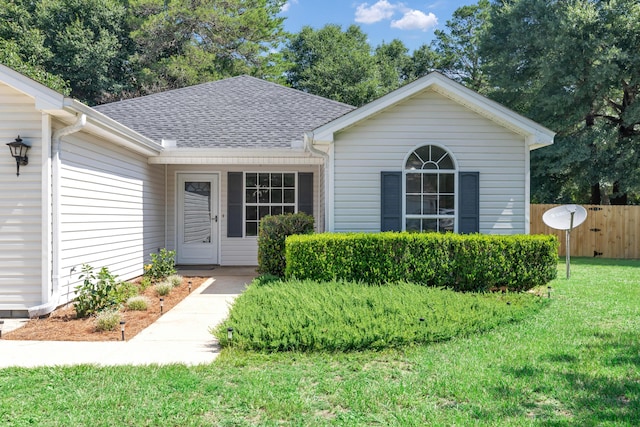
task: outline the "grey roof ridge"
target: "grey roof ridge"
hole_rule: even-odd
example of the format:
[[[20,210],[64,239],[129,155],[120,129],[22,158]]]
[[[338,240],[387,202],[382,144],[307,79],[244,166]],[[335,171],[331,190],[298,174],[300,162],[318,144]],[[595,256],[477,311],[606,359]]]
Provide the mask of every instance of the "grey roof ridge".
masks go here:
[[[126,103],[138,100],[141,98],[150,99],[150,97],[165,96],[168,94],[175,94],[175,93],[193,89],[199,86],[215,84],[217,82],[247,77],[258,81],[262,83],[266,83],[276,87],[279,89],[284,89],[297,92],[298,94],[320,99],[325,102],[329,102],[354,109],[358,108],[352,105],[337,101],[290,87],[256,77],[246,74],[242,74],[236,76],[205,82],[189,86],[167,90],[132,98],[125,99],[94,106],[99,107],[108,105],[110,106],[114,106],[121,103]]]

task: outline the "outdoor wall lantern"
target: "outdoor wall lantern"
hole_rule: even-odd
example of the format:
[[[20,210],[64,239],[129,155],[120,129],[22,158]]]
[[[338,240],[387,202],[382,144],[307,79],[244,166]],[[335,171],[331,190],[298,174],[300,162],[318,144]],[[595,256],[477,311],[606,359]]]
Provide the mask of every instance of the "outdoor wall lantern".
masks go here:
[[[19,135],[14,141],[6,144],[10,149],[12,157],[14,157],[16,161],[17,171],[17,176],[19,176],[19,169],[21,165],[25,167],[28,163],[27,153],[30,147],[30,146],[22,142],[22,140]]]

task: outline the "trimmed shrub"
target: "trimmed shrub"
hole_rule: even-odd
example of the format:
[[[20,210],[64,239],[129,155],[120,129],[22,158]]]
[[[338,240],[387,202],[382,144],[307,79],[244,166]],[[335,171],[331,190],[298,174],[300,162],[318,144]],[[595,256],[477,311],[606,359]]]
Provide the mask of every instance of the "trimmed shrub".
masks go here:
[[[486,291],[496,288],[517,291],[527,290],[546,283],[556,277],[558,241],[555,236],[539,236],[519,235],[505,236],[473,234],[469,235],[426,233],[388,233],[375,234],[359,233],[327,233],[308,236],[289,236],[286,241],[286,277],[322,281],[336,280],[357,281],[374,284],[404,281],[439,287],[445,287],[460,291]]]
[[[148,309],[149,301],[147,297],[139,295],[140,296],[135,296],[131,297],[127,300],[125,305],[129,310],[136,311],[145,311]]]
[[[258,271],[261,273],[274,275],[279,277],[283,277],[285,272],[285,240],[287,236],[298,234],[308,234],[313,233],[314,221],[313,217],[304,213],[265,216],[260,222],[258,241]]]
[[[166,282],[167,281],[172,284],[173,287],[179,287],[182,282],[183,277],[180,275],[176,274],[172,274],[166,278]]]
[[[121,317],[120,313],[118,309],[111,308],[97,313],[95,320],[95,327],[97,331],[111,331],[115,329],[119,324]]]
[[[164,296],[169,295],[169,294],[173,288],[173,286],[170,282],[166,281],[165,281],[155,284],[154,286],[155,290],[158,296]]]

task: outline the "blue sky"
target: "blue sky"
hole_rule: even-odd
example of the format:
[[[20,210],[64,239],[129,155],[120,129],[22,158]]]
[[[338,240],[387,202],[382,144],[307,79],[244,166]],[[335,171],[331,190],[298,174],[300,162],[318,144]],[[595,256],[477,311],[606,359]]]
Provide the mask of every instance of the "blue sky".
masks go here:
[[[447,20],[451,18],[453,11],[464,5],[475,4],[478,0],[428,0],[422,1],[408,0],[404,1],[386,0],[370,0],[366,2],[358,0],[288,0],[281,14],[287,18],[284,25],[286,30],[296,34],[305,24],[317,29],[329,23],[342,25],[343,29],[352,24],[358,24],[368,36],[370,44],[374,47],[385,41],[389,42],[396,38],[401,39],[411,52],[421,45],[430,42],[433,38],[433,29],[443,29]]]

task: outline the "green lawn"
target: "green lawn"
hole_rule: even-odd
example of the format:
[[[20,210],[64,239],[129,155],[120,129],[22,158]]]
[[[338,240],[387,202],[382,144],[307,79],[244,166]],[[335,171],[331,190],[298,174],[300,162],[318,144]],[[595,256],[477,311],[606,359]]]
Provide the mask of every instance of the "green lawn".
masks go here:
[[[0,370],[0,426],[167,425],[176,426],[325,425],[422,426],[426,425],[491,426],[499,425],[584,426],[640,426],[640,261],[573,260],[571,281],[564,280],[564,263],[559,264],[559,278],[553,282],[552,302],[525,321],[504,325],[480,335],[394,351],[338,354],[298,353],[259,354],[225,350],[213,366],[188,368],[182,366],[137,368],[131,367],[103,368],[85,367]]]

